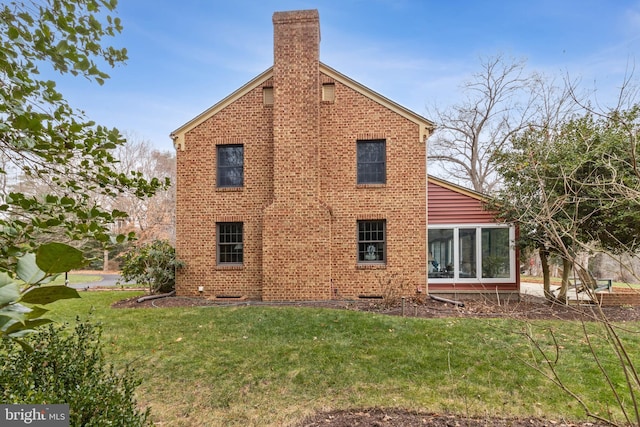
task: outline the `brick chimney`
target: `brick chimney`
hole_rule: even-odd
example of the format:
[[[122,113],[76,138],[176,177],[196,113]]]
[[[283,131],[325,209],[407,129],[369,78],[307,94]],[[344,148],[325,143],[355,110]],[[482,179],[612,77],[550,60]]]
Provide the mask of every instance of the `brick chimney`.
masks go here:
[[[319,184],[318,147],[320,136],[319,16],[317,10],[278,12],[273,14],[274,34],[274,55],[273,78],[274,93],[273,118],[273,203],[265,210],[263,218],[263,288],[262,296],[264,300],[295,300],[316,299],[322,296],[326,299],[331,299],[331,255],[330,251],[331,231],[331,216],[327,208],[322,205],[319,196]]]
[[[319,47],[320,39],[319,16],[317,10],[305,10],[301,11],[277,12],[273,14],[274,34],[274,63],[273,70],[274,94],[274,198],[295,196],[299,191],[303,195],[313,195],[318,191],[317,148],[319,137],[320,92],[319,77]]]

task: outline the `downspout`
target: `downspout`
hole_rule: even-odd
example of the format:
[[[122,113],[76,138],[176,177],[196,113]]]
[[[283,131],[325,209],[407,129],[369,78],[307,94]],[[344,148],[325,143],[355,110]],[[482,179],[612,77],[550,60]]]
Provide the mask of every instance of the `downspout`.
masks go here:
[[[329,209],[330,218],[329,227],[330,227],[329,232],[329,268],[330,290],[330,294],[329,299],[332,300],[337,299],[337,289],[334,287],[332,265],[333,253],[334,249],[333,242],[333,221],[334,219],[333,214],[333,210]]]
[[[427,142],[428,138],[433,131],[433,128],[429,129],[425,127],[421,129],[420,133],[420,137],[424,138],[425,152],[425,255],[425,272],[424,270],[425,278],[425,295],[429,295],[428,270],[429,272],[429,256],[428,233],[429,220],[428,217],[428,188],[429,184],[428,173],[428,146]]]

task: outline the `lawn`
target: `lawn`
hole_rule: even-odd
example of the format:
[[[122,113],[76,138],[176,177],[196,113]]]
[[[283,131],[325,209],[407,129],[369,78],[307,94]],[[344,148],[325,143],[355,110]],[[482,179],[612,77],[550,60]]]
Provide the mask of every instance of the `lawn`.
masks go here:
[[[616,404],[609,394],[586,346],[581,324],[576,322],[530,322],[490,319],[416,319],[342,310],[284,307],[245,306],[147,309],[110,309],[109,304],[135,292],[82,292],[82,299],[52,303],[52,317],[59,321],[73,321],[77,315],[89,317],[104,324],[103,343],[109,358],[119,365],[130,363],[145,380],[138,390],[140,403],[151,407],[154,420],[161,425],[181,426],[223,425],[228,426],[276,426],[291,425],[317,410],[370,407],[394,407],[469,415],[514,417],[529,416],[576,420],[586,418],[579,405],[532,368],[534,351],[524,332],[532,333],[546,350],[560,349],[559,367],[564,381],[598,412],[616,411]],[[586,327],[602,356],[602,363],[611,366],[614,384],[624,383],[605,341],[596,339],[603,334],[597,324]],[[640,349],[639,324],[627,322],[623,336],[629,349]],[[558,347],[553,346],[548,330],[554,330]],[[634,350],[635,362],[640,362],[640,352]]]

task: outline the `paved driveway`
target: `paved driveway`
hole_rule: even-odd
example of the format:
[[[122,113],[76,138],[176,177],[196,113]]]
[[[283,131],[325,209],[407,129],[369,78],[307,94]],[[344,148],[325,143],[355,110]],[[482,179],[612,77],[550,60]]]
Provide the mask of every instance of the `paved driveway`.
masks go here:
[[[543,284],[539,283],[535,283],[521,282],[521,286],[520,293],[524,295],[530,295],[540,297],[544,297],[544,288]],[[556,288],[556,286],[552,286],[552,289]]]
[[[100,287],[113,287],[117,286],[118,280],[121,280],[121,276],[117,274],[99,274],[102,278],[101,280],[92,282],[70,284],[69,286],[76,289],[82,289]]]

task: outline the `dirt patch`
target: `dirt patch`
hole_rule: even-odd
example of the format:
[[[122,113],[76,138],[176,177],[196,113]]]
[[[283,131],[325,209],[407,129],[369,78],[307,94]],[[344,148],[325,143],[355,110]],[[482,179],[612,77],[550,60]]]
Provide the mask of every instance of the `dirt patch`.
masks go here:
[[[150,308],[215,306],[285,306],[326,308],[364,311],[388,315],[427,318],[508,318],[526,320],[585,320],[590,321],[600,318],[603,313],[609,320],[619,322],[640,321],[640,306],[599,307],[595,305],[584,304],[576,305],[552,304],[541,298],[524,295],[520,301],[495,302],[486,300],[464,301],[464,306],[460,306],[424,298],[413,300],[399,300],[392,304],[379,300],[334,301],[271,303],[256,301],[215,301],[199,298],[171,297],[149,300],[139,303],[136,298],[116,302],[112,307],[121,308]],[[561,420],[550,420],[535,418],[470,418],[458,415],[423,413],[395,408],[383,409],[371,408],[316,413],[299,423],[296,427],[363,427],[367,426],[390,427],[454,427],[458,426],[473,427],[601,427],[607,425],[589,422],[577,423],[568,423]]]

